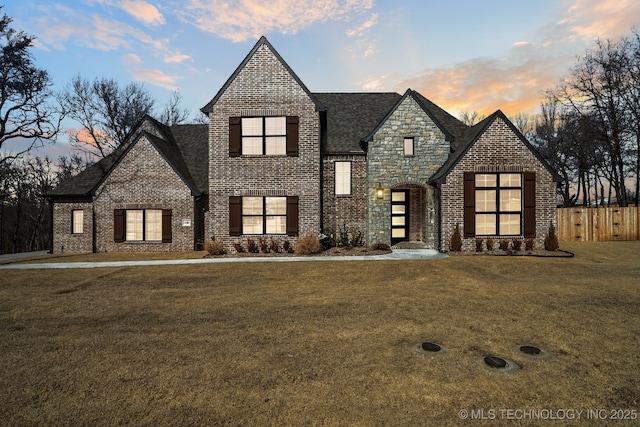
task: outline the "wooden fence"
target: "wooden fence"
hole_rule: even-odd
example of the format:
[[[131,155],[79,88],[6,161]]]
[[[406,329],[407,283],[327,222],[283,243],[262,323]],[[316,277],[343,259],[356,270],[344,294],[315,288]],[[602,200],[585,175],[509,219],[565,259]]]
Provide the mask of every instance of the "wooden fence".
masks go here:
[[[608,241],[631,240],[640,240],[640,209],[636,207],[574,207],[557,209],[557,233],[559,241]]]

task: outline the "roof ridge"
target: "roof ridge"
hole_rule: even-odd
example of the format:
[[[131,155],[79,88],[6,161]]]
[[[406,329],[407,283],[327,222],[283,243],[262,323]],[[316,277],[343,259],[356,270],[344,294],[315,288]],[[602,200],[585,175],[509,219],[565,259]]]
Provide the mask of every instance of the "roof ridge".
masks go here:
[[[308,96],[315,105],[317,111],[323,111],[324,107],[313,95],[302,81],[263,34],[254,46],[216,94],[201,110],[204,114],[211,112],[214,106],[220,97],[227,89],[256,53],[261,46],[267,46],[275,56]]]

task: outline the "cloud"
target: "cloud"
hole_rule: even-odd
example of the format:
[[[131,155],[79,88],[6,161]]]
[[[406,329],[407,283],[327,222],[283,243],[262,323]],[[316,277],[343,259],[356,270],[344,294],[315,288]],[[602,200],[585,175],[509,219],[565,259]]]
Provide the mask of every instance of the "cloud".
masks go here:
[[[373,27],[377,24],[378,18],[378,14],[375,13],[370,16],[369,20],[366,21],[355,29],[347,30],[346,35],[350,37],[361,37],[365,35]]]
[[[166,22],[164,17],[156,7],[149,3],[143,0],[85,0],[90,5],[95,4],[99,4],[110,7],[117,7],[123,10],[137,20],[148,26],[155,26],[164,25]]]
[[[454,115],[467,111],[476,111],[489,114],[500,108],[507,114],[522,112],[533,113],[538,111],[545,90],[553,89],[574,64],[577,56],[592,47],[596,39],[616,38],[630,33],[640,14],[640,3],[636,0],[573,0],[558,17],[542,28],[531,39],[514,42],[511,48],[500,57],[492,58],[478,57],[446,67],[429,69],[395,80],[396,76],[374,76],[360,83],[363,90],[395,90],[402,93],[408,88],[415,89]]]
[[[163,71],[154,69],[143,69],[134,69],[129,71],[133,74],[135,80],[149,83],[153,85],[161,87],[170,91],[178,91],[177,80],[180,78],[177,76],[170,76],[164,73]]]
[[[192,24],[203,31],[213,33],[220,37],[237,42],[241,42],[258,38],[262,35],[275,31],[284,34],[293,34],[316,23],[338,20],[350,20],[352,16],[373,8],[373,0],[300,0],[296,1],[286,0],[188,0],[179,15],[184,22]]]
[[[141,0],[122,0],[120,3],[120,7],[136,19],[145,24],[146,25],[154,26],[163,25],[166,23],[165,19],[155,6]]]
[[[488,115],[499,109],[508,114],[523,112],[533,113],[539,107],[543,90],[553,88],[558,83],[557,77],[561,72],[558,58],[540,46],[528,44],[515,46],[506,58],[476,58],[444,68],[426,70],[418,76],[402,80],[393,87],[397,91],[402,92],[409,88],[413,88],[455,116],[466,111],[477,111]],[[378,82],[378,87],[385,87],[384,83]],[[528,52],[521,52],[524,48]]]
[[[566,28],[569,38],[580,38],[589,42],[599,38],[615,38],[628,34],[632,27],[639,24],[640,4],[637,0],[574,0],[557,26]]]

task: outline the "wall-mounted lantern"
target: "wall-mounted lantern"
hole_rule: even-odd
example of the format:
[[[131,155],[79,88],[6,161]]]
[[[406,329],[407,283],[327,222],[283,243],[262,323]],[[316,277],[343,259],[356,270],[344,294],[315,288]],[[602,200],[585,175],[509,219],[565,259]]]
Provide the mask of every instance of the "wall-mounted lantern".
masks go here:
[[[377,187],[375,192],[377,200],[378,199],[383,199],[384,197],[384,189],[378,183],[378,187]]]

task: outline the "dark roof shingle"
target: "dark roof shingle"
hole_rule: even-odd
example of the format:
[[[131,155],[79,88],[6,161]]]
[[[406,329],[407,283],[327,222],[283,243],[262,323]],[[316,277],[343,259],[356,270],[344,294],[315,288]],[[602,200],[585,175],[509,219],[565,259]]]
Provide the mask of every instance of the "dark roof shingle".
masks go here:
[[[360,143],[361,139],[368,135],[384,118],[402,96],[397,93],[314,93],[315,97],[323,104],[326,110],[326,130],[324,131],[322,151],[325,154],[363,153]]]

